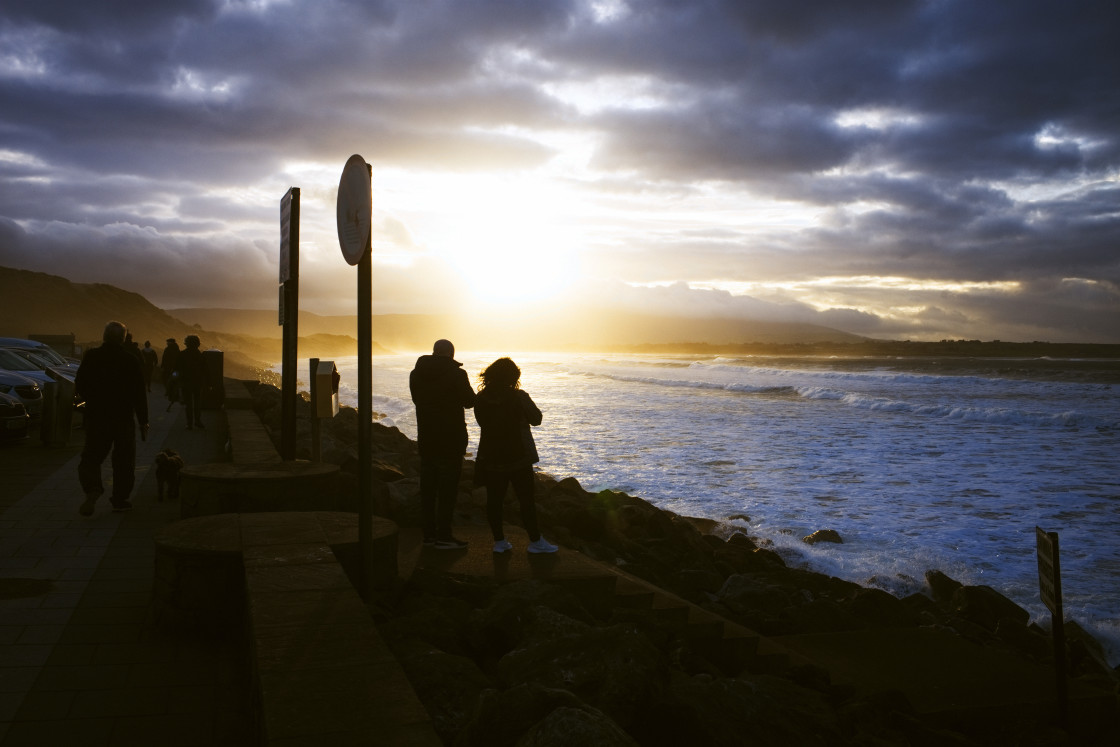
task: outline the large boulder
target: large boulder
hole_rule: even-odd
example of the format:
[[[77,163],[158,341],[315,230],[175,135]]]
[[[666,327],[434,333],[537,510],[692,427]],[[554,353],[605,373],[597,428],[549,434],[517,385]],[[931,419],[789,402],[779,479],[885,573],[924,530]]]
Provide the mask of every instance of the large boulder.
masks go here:
[[[998,623],[995,634],[998,639],[1008,645],[1037,659],[1045,659],[1052,656],[1052,639],[1036,626],[1023,624],[1011,618],[1005,617]]]
[[[823,597],[810,600],[803,604],[791,607],[784,611],[781,617],[790,623],[789,633],[824,633],[853,630],[863,627],[859,619],[838,602]]]
[[[409,681],[431,718],[434,727],[444,743],[450,743],[476,711],[482,693],[492,688],[494,683],[471,659],[421,645],[413,644],[393,648],[398,661],[404,669]]]
[[[645,710],[649,700],[665,681],[669,670],[666,656],[632,625],[619,624],[604,628],[590,628],[580,635],[566,636],[512,651],[499,661],[498,671],[501,678],[511,685],[534,683],[546,688],[565,689],[575,694],[584,702],[602,711],[624,728],[629,728]]]
[[[573,594],[562,587],[535,580],[526,580],[500,586],[487,606],[474,612],[466,629],[472,647],[482,660],[496,661],[515,648],[564,637],[582,635],[594,620]]]
[[[690,676],[674,672],[669,690],[651,707],[640,724],[630,731],[642,744],[684,745],[786,747],[793,745],[812,747],[845,743],[833,711],[819,694],[782,678],[762,675],[741,676],[736,678],[715,678],[704,675]]]
[[[503,690],[488,690],[481,693],[475,708],[453,743],[458,747],[472,747],[476,745],[486,745],[490,747],[513,747],[533,727],[558,708],[570,708],[576,710],[589,710],[588,706],[572,693],[563,689],[545,687],[537,683],[523,683]]]
[[[674,587],[687,599],[718,593],[726,580],[718,573],[709,569],[686,569],[677,572],[671,579]]]
[[[380,492],[380,497],[385,505],[379,507],[379,512],[391,519],[401,526],[421,526],[421,516],[420,486],[418,477],[410,477],[383,484],[388,488]]]
[[[912,627],[919,623],[919,614],[894,595],[880,589],[870,588],[861,588],[845,604],[846,610],[867,627]]]
[[[417,639],[428,645],[449,653],[467,655],[470,651],[466,631],[474,611],[471,603],[459,598],[421,593],[414,593],[403,598],[391,618],[381,625],[382,634],[390,641]]]
[[[793,604],[791,590],[782,586],[770,583],[767,579],[753,575],[735,574],[728,577],[717,594],[718,601],[729,609],[738,614],[768,612],[775,615]]]
[[[609,718],[597,710],[589,708],[585,709],[562,706],[555,709],[533,727],[517,742],[517,747],[569,747],[573,745],[585,745],[599,747],[638,747],[638,743]]]
[[[1030,613],[988,585],[962,586],[955,591],[950,603],[959,615],[991,632],[995,631],[1002,619],[1009,618],[1018,623],[1025,625],[1030,619]]]
[[[784,562],[778,554],[772,550],[756,547],[745,535],[737,534],[721,545],[714,548],[712,554],[714,567],[721,570],[726,569],[733,573],[747,573],[766,570],[776,567],[785,566]]]
[[[958,589],[962,587],[961,583],[949,577],[941,571],[935,570],[930,570],[925,573],[925,579],[929,587],[933,600],[942,605],[947,605],[951,603],[953,596]]]
[[[1115,692],[1120,695],[1120,667],[1114,669],[1109,666],[1106,653],[1102,645],[1075,620],[1064,621],[1064,631],[1066,643],[1069,653],[1070,671],[1074,676],[1087,675],[1104,677],[1111,682]]]
[[[811,545],[823,542],[843,544],[842,536],[835,530],[827,529],[818,530],[802,538],[802,541]]]

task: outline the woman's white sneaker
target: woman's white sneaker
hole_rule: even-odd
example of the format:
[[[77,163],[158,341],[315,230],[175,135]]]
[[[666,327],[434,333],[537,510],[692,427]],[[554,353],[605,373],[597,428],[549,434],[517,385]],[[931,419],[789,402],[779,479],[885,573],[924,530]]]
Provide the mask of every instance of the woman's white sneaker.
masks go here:
[[[502,553],[510,551],[513,549],[513,545],[506,539],[496,540],[493,546],[493,553]]]
[[[535,554],[554,553],[558,551],[558,546],[551,544],[543,536],[531,543],[527,547],[527,552]]]

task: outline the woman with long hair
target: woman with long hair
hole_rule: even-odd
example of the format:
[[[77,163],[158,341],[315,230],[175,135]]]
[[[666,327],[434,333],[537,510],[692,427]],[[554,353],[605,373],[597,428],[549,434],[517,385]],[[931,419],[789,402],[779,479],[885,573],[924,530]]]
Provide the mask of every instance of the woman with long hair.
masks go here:
[[[534,496],[534,477],[533,466],[539,459],[530,427],[541,425],[542,413],[527,393],[520,389],[520,369],[509,357],[494,360],[480,375],[481,381],[475,403],[475,417],[481,431],[476,462],[476,481],[485,485],[487,497],[487,516],[494,539],[494,553],[512,551],[512,544],[504,537],[503,520],[503,503],[508,487],[512,485],[520,506],[521,520],[530,540],[527,551],[531,553],[554,553],[558,548],[542,537],[538,528]]]

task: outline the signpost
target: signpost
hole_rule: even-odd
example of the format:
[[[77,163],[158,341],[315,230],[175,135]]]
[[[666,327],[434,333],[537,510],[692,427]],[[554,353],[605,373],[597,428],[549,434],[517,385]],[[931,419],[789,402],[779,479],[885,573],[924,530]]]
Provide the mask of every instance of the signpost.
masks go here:
[[[1068,706],[1065,657],[1064,624],[1064,615],[1062,605],[1059,548],[1059,540],[1057,532],[1047,532],[1036,526],[1036,535],[1040,598],[1051,613],[1059,720],[1059,724],[1064,728],[1067,722]]]
[[[279,274],[280,291],[279,310],[279,323],[283,326],[282,347],[281,404],[281,437],[280,456],[285,461],[295,461],[296,448],[297,352],[298,330],[300,189],[291,187],[281,200],[281,236]]]
[[[336,209],[337,232],[343,256],[350,266],[358,265],[357,308],[358,380],[358,442],[359,464],[358,486],[359,518],[359,542],[362,556],[361,593],[368,602],[372,599],[373,563],[372,526],[372,463],[371,459],[372,417],[372,339],[371,328],[372,302],[371,275],[372,168],[360,155],[354,154],[346,162],[339,184]]]

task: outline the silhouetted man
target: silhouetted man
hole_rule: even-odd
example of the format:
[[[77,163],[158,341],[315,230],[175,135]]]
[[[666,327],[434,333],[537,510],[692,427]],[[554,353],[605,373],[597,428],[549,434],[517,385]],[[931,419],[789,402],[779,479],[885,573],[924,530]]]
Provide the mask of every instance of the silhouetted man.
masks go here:
[[[178,398],[178,391],[177,382],[173,377],[181,351],[174,338],[167,338],[160,362],[162,381],[168,401],[168,410]]]
[[[435,342],[432,355],[420,356],[410,376],[410,392],[416,407],[419,452],[421,461],[420,480],[424,543],[437,549],[454,550],[466,547],[467,543],[452,536],[451,527],[467,440],[464,410],[473,407],[475,395],[462,364],[454,360],[454,346],[450,341],[442,339]]]
[[[141,351],[146,389],[149,393],[151,390],[151,382],[154,371],[158,363],[158,353],[151,345],[150,341],[145,341],[144,346]]]
[[[148,407],[141,361],[125,347],[126,329],[122,323],[111,321],[105,326],[102,346],[87,351],[79,367],[75,382],[77,392],[85,401],[85,441],[78,469],[79,481],[86,497],[79,511],[82,516],[92,516],[96,500],[104,493],[100,466],[111,450],[113,475],[111,501],[114,511],[125,511],[133,508],[128,499],[135,482],[135,456],[136,452],[134,419],[139,425],[141,438],[146,440],[149,428]]]

